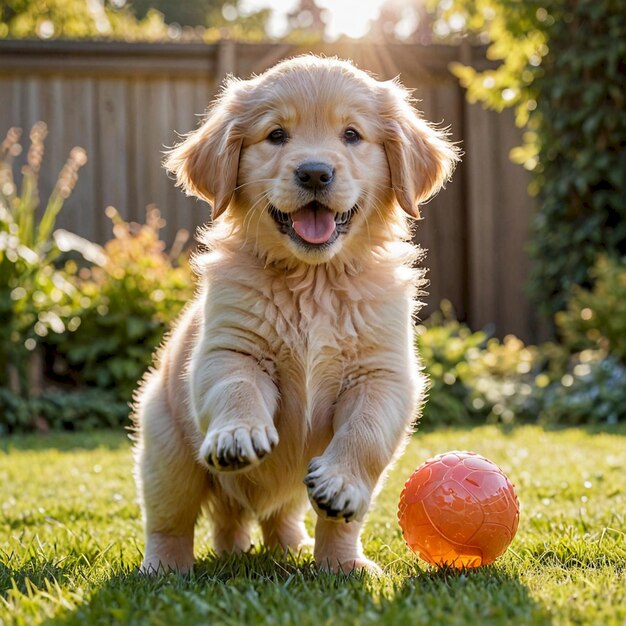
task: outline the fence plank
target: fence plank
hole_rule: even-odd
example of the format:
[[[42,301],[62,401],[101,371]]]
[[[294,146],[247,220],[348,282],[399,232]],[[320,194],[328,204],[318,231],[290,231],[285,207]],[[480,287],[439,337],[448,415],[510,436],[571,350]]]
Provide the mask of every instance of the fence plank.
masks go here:
[[[493,158],[494,133],[495,129],[494,113],[488,112],[476,105],[466,108],[466,154],[465,158],[468,174],[472,182],[469,189],[468,218],[469,253],[468,257],[469,271],[469,315],[475,326],[481,327],[493,321],[498,295],[495,282],[496,270],[493,248],[495,242],[496,196],[496,187],[499,183],[496,166],[498,160]]]
[[[96,200],[102,210],[111,205],[115,207],[123,217],[128,217],[129,212],[128,191],[129,172],[128,167],[128,112],[126,106],[126,82],[113,79],[102,79],[97,82],[96,95],[96,135],[97,139],[94,165],[99,175],[96,191]],[[104,219],[96,220],[96,237],[101,240],[109,230],[105,228]]]
[[[76,187],[64,209],[59,215],[58,226],[71,230],[77,230],[77,224],[84,235],[93,237],[96,231],[95,222],[99,219],[103,209],[97,205],[94,193],[94,182],[97,174],[94,161],[96,139],[95,135],[94,108],[95,104],[94,91],[94,81],[90,79],[63,78],[60,82],[61,96],[58,117],[63,119],[62,153],[66,159],[72,147],[77,146],[84,148],[87,154],[87,163],[80,171]],[[52,141],[59,131],[56,121],[52,121],[50,130]]]
[[[179,81],[174,90],[173,116],[169,135],[165,146],[171,147],[178,143],[183,135],[195,129],[197,121],[196,115],[199,111],[195,109],[195,85],[189,81]],[[169,188],[173,197],[173,202],[171,206],[176,215],[175,221],[168,207],[161,207],[167,217],[168,224],[173,222],[176,229],[184,228],[193,233],[196,223],[193,207],[190,200],[184,195],[180,189],[176,188],[174,179],[162,169],[162,176],[167,177]]]
[[[500,184],[497,189],[499,193],[499,203],[502,208],[499,214],[498,241],[493,245],[498,257],[499,272],[498,277],[499,307],[495,321],[499,328],[528,340],[535,335],[534,326],[535,322],[525,291],[529,270],[529,259],[525,249],[525,244],[528,239],[532,212],[528,210],[527,188],[530,181],[529,175],[519,166],[512,163],[508,157],[510,150],[522,142],[522,133],[514,125],[513,112],[509,110],[498,116],[498,140],[500,169],[499,174]]]
[[[463,196],[462,173],[457,172],[452,182],[448,183],[445,190],[423,207],[424,222],[426,239],[425,244],[429,249],[426,265],[430,267],[430,283],[427,314],[438,308],[440,301],[445,298],[454,303],[456,312],[461,318],[466,318],[465,221],[465,204]],[[450,126],[455,131],[451,138],[458,141],[462,127],[459,102],[461,95],[457,86],[450,80],[431,87],[432,97],[424,98],[424,111],[426,119],[441,126]]]

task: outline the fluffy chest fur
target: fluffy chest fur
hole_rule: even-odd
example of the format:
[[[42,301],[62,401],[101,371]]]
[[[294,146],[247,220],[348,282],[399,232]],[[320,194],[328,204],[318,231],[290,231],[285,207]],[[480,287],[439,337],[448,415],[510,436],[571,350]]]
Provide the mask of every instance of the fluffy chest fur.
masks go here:
[[[421,280],[421,273],[409,267],[416,253],[414,246],[408,244],[396,248],[394,255],[387,250],[377,258],[372,254],[372,264],[358,267],[328,264],[316,266],[299,265],[294,270],[263,266],[252,257],[211,254],[201,260],[201,270],[205,278],[204,317],[196,358],[210,358],[211,351],[230,350],[253,358],[276,384],[280,398],[277,428],[282,437],[300,442],[295,447],[299,453],[309,444],[315,453],[331,437],[333,407],[340,393],[367,373],[371,360],[377,369],[397,367],[399,361],[406,362],[406,368],[414,367],[407,329],[414,310],[416,292]]]

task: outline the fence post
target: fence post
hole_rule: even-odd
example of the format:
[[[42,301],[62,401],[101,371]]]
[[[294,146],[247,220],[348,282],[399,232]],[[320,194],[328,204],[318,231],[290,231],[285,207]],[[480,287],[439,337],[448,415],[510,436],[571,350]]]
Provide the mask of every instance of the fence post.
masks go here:
[[[218,45],[215,84],[215,91],[217,92],[226,77],[230,74],[236,74],[236,44],[234,40],[226,38],[220,40]]]

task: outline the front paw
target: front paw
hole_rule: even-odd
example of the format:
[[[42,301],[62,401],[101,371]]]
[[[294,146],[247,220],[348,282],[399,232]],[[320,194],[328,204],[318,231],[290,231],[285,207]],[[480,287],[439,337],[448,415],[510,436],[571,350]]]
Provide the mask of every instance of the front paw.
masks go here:
[[[362,520],[369,507],[371,493],[366,486],[352,476],[346,474],[336,467],[326,465],[322,457],[315,457],[309,465],[307,475],[304,480],[312,504],[318,515],[328,520],[350,522],[354,520]]]
[[[247,469],[259,464],[275,447],[279,439],[277,431],[273,425],[252,427],[236,426],[209,429],[200,449],[200,459],[212,469],[219,471],[235,471]]]

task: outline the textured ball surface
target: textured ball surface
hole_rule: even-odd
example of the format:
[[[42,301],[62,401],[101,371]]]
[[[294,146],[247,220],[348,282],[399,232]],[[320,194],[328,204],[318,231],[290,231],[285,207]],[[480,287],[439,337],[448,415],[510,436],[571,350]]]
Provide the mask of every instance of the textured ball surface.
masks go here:
[[[477,454],[470,452],[453,451],[429,459],[414,472],[406,483],[400,497],[398,519],[407,545],[424,560],[433,565],[471,568],[492,563],[504,552],[511,542],[517,530],[519,518],[519,504],[513,485],[505,474],[496,464]]]

